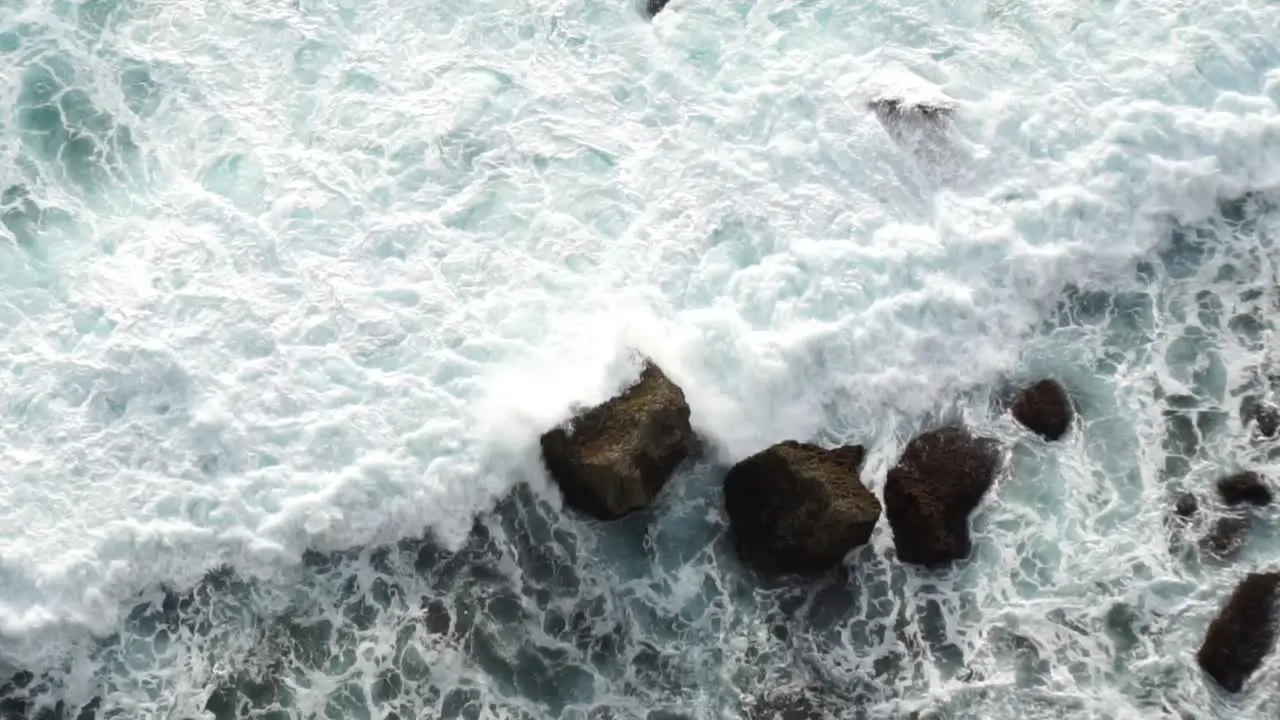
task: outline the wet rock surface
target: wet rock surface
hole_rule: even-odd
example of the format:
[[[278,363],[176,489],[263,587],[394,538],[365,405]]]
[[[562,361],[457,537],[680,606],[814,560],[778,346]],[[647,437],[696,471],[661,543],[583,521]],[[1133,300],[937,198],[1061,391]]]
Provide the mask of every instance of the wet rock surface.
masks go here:
[[[1236,588],[1207,629],[1204,641],[1196,656],[1198,665],[1224,689],[1230,692],[1239,692],[1248,678],[1258,669],[1274,645],[1275,635],[1277,593],[1280,589],[1280,573],[1251,573]]]
[[[811,444],[786,440],[739,462],[727,473],[724,483],[725,504],[733,532],[735,549],[743,561],[769,574],[815,574],[834,568],[850,550],[869,541],[882,510],[880,502],[861,482],[858,474],[866,454],[861,446],[846,446],[828,450]]]
[[[1251,524],[1247,517],[1233,516],[1219,517],[1211,526],[1209,530],[1201,540],[1200,545],[1203,552],[1219,559],[1227,559],[1235,555],[1243,546]]]
[[[567,424],[544,433],[540,440],[543,459],[549,474],[562,491],[567,505],[601,520],[617,519],[648,506],[664,487],[678,466],[697,450],[698,440],[690,424],[690,411],[682,391],[654,363],[646,362],[638,382],[615,397],[576,416]]]
[[[1058,440],[1068,432],[1074,417],[1074,410],[1065,388],[1059,383],[1050,379],[1044,379],[1019,391],[1013,398],[1010,408],[1012,415],[1020,424],[1049,441]]]
[[[994,481],[1002,460],[1001,446],[995,439],[976,436],[963,426],[951,426],[921,434],[908,443],[897,464],[889,471],[884,493],[886,515],[892,529],[898,560],[932,567],[967,557],[972,548],[967,519]]]

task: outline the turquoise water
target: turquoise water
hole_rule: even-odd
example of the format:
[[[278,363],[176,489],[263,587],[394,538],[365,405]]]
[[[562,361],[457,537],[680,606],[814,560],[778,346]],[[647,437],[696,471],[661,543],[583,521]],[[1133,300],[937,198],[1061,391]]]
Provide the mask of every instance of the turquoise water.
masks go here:
[[[1279,542],[1273,511],[1259,511],[1237,557],[1216,561],[1173,543],[1166,520],[1175,493],[1192,489],[1213,518],[1209,481],[1235,468],[1274,469],[1274,448],[1251,438],[1238,413],[1245,395],[1271,396],[1280,214],[1280,6],[1270,2],[963,3],[674,2],[651,21],[631,2],[62,2],[0,2],[0,330],[0,678],[29,670],[21,713],[60,702],[68,718],[95,698],[99,718],[429,718],[740,718],[777,708],[835,718],[1271,718],[1280,708],[1274,662],[1237,698],[1222,697],[1192,663],[1204,627],[1239,576],[1270,563]],[[728,549],[718,485],[726,465],[783,438],[866,444],[864,479],[874,492],[912,433],[956,417],[1009,442],[1010,468],[973,517],[974,557],[942,573],[897,564],[886,522],[847,562],[849,572],[808,585],[777,586],[744,572]],[[563,511],[537,460],[537,436],[579,404],[605,399],[629,379],[629,349],[647,352],[682,386],[714,456],[675,479],[652,510],[606,526]],[[1078,431],[1054,446],[1035,442],[995,408],[1004,387],[1048,374],[1064,380],[1080,407]],[[866,105],[885,96],[954,106],[951,125],[924,145],[893,137]]]

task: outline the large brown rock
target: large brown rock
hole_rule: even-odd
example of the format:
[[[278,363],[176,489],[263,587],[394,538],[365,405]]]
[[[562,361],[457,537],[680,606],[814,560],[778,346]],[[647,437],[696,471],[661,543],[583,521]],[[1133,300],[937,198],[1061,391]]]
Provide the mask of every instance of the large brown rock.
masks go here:
[[[543,434],[540,440],[543,460],[549,474],[562,491],[566,504],[601,520],[617,519],[649,505],[664,487],[677,467],[697,449],[699,443],[690,423],[690,411],[682,391],[652,362],[647,361],[637,383],[617,396],[572,418],[567,425],[554,428]]]
[[[828,450],[811,444],[785,440],[741,461],[731,468],[724,479],[724,497],[736,551],[745,563],[769,574],[818,574],[837,566],[850,550],[868,541],[881,513],[881,503],[861,482],[858,474],[865,455],[862,446],[846,446]]]
[[[1065,389],[1054,380],[1044,379],[1019,391],[1013,399],[1011,406],[1012,415],[1021,424],[1050,442],[1057,440],[1067,433],[1074,416],[1074,410]]]
[[[1002,449],[995,439],[974,436],[963,426],[950,426],[921,434],[908,443],[897,464],[888,473],[884,494],[886,515],[893,533],[898,559],[903,562],[935,567],[967,556],[972,548],[967,519],[992,484],[1002,462]]]
[[[1239,692],[1250,675],[1258,669],[1274,645],[1276,630],[1276,607],[1277,595],[1280,590],[1280,573],[1251,573],[1240,583],[1209,626],[1203,643],[1196,656],[1197,661],[1201,668],[1228,692]]]

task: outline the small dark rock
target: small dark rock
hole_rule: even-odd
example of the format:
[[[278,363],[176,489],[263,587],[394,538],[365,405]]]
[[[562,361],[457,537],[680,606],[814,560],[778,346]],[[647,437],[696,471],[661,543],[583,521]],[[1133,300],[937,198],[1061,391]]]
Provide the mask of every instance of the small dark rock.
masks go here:
[[[1229,692],[1239,692],[1250,675],[1257,670],[1274,645],[1276,625],[1275,605],[1280,587],[1280,573],[1251,573],[1238,585],[1217,616],[1208,627],[1204,641],[1196,656],[1199,666],[1222,687]]]
[[[929,566],[936,566],[967,557],[972,547],[967,520],[993,482],[1002,460],[1000,446],[996,439],[973,436],[966,427],[952,426],[921,434],[907,444],[896,466],[889,471],[884,492],[885,512],[893,533],[898,559],[904,562]]]
[[[621,394],[581,414],[569,423],[570,427],[556,427],[541,436],[542,455],[549,474],[562,490],[566,504],[602,520],[616,519],[646,507],[655,499],[679,465],[698,449],[698,440],[690,424],[690,410],[681,389],[669,380],[656,365],[647,361],[639,381]]]
[[[439,599],[432,599],[424,604],[424,614],[425,628],[428,633],[437,635],[448,633],[452,625],[452,619],[450,611],[443,601]]]
[[[1253,424],[1256,431],[1259,435],[1269,438],[1275,437],[1280,429],[1280,409],[1272,404],[1260,401],[1256,398],[1245,398],[1241,404],[1241,418],[1245,425]]]
[[[1219,495],[1226,504],[1233,506],[1245,503],[1260,507],[1268,505],[1272,502],[1272,492],[1262,477],[1257,472],[1245,471],[1220,479],[1217,483]]]
[[[1235,554],[1244,544],[1245,536],[1249,529],[1251,523],[1247,517],[1233,516],[1224,516],[1217,519],[1209,531],[1201,541],[1201,547],[1204,552],[1221,559],[1227,558]]]
[[[1190,493],[1182,493],[1178,498],[1175,505],[1175,511],[1176,515],[1182,518],[1192,518],[1198,511],[1198,502],[1195,496]]]
[[[1053,380],[1045,379],[1023,389],[1014,397],[1011,407],[1011,411],[1015,419],[1024,426],[1050,441],[1055,441],[1067,433],[1074,416],[1074,411],[1069,398],[1063,386]]]
[[[730,519],[736,551],[744,561],[764,572],[775,574],[819,574],[836,566],[851,549],[868,542],[881,513],[881,503],[859,480],[859,470],[865,456],[862,446],[847,446],[829,450],[810,444],[785,440],[739,462],[730,469],[724,480],[725,507]]]

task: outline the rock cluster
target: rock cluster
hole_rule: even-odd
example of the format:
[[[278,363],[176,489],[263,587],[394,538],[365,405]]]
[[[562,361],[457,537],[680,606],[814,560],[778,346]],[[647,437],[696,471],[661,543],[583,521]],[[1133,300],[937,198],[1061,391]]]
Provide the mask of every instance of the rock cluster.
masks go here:
[[[723,497],[735,551],[745,564],[768,575],[816,575],[840,566],[851,551],[869,542],[882,513],[886,514],[899,561],[933,568],[968,557],[971,549],[969,518],[999,475],[1004,451],[995,439],[976,435],[958,424],[927,431],[910,440],[887,475],[882,503],[860,477],[866,451],[858,445],[829,448],[789,439],[775,443],[734,464],[723,478]],[[700,446],[683,391],[655,364],[647,360],[637,382],[615,397],[581,413],[541,436],[542,460],[568,506],[599,520],[614,520],[651,506],[678,468]],[[1063,387],[1053,382],[1031,385],[1014,404],[1015,417],[1050,440],[1063,436],[1074,414]]]

